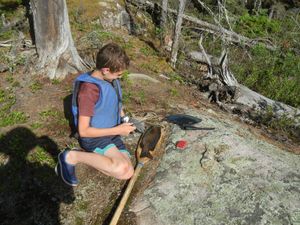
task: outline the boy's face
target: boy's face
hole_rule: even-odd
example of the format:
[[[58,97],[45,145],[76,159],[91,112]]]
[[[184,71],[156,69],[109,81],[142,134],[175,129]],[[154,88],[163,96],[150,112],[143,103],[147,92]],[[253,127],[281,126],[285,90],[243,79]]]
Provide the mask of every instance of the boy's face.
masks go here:
[[[109,68],[103,68],[102,70],[103,78],[106,80],[111,81],[115,79],[121,78],[123,73],[124,73],[124,70],[123,70],[116,72],[111,72]]]

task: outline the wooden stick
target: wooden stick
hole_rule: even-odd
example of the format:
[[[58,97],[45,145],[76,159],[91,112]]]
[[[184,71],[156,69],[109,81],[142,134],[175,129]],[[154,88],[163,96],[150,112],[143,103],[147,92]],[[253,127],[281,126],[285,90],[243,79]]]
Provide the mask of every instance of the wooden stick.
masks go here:
[[[121,200],[117,209],[116,210],[114,215],[110,223],[110,225],[115,225],[117,224],[124,207],[125,207],[127,201],[135,183],[142,168],[144,164],[139,162],[136,167],[135,171],[129,183]]]
[[[125,206],[131,192],[140,172],[142,167],[154,156],[150,153],[150,151],[154,151],[161,143],[163,134],[163,130],[158,126],[151,126],[145,131],[139,140],[136,151],[137,162],[138,162],[136,166],[135,171],[126,189],[118,206],[110,223],[110,225],[116,225]],[[142,150],[147,150],[149,154],[147,156],[143,156]],[[155,146],[153,146],[153,141],[156,141]],[[158,141],[157,139],[157,135],[159,135]]]

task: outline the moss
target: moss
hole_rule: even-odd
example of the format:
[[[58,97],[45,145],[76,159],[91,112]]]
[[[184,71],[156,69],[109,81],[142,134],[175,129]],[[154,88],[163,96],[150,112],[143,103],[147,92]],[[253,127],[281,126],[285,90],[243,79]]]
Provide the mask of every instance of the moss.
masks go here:
[[[32,151],[28,154],[26,159],[27,161],[32,163],[36,162],[42,165],[44,164],[48,165],[53,168],[55,168],[54,167],[56,163],[53,158],[50,154],[46,152],[46,150],[41,147],[38,146]]]

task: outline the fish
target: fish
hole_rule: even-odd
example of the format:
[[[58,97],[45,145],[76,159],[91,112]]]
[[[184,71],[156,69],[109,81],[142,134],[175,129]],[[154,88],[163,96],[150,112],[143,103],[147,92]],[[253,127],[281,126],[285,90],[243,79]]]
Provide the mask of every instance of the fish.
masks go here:
[[[150,126],[145,132],[142,137],[142,139],[140,143],[140,146],[142,150],[140,156],[141,157],[146,157],[152,159],[153,159],[152,151],[153,152],[161,136],[161,127],[157,126]]]
[[[140,133],[144,133],[145,131],[145,123],[142,121],[140,121],[134,118],[129,118],[129,123],[134,123],[132,124],[136,127],[136,131]]]

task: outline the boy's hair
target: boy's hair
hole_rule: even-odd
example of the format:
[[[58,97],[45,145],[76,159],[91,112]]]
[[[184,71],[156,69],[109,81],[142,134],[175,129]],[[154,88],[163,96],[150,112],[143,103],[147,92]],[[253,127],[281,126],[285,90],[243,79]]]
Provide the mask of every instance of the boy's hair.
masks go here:
[[[125,51],[118,45],[114,43],[110,43],[105,45],[101,48],[97,54],[96,63],[96,68],[99,70],[103,68],[109,68],[111,72],[117,72],[128,68],[130,61],[130,60]]]

